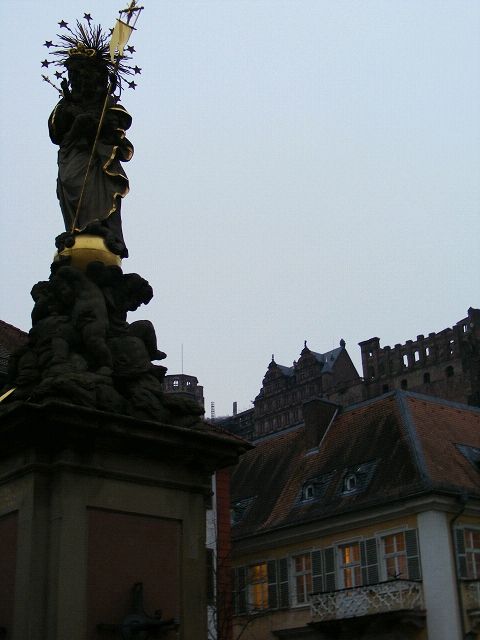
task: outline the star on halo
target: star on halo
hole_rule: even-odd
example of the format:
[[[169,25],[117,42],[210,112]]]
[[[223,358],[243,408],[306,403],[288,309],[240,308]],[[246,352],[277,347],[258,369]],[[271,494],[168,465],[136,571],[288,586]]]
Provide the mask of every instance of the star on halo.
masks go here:
[[[51,63],[51,62],[45,59],[45,60],[41,62],[42,67],[44,67],[48,68],[48,67]]]
[[[68,23],[63,20],[62,20],[57,24],[61,27],[59,28],[66,28],[68,27]]]
[[[141,68],[140,68],[137,66],[136,65],[133,69],[135,74],[141,74]]]
[[[48,48],[52,47],[53,46],[53,42],[51,41],[45,41],[44,45],[42,45]]]
[[[130,88],[135,90],[136,86],[139,86],[133,81],[131,81],[127,83],[129,87]]]
[[[133,54],[135,52],[135,48],[133,46],[130,46],[126,47],[126,49],[128,52]]]
[[[84,13],[84,18],[90,25],[90,21],[92,20],[91,14],[89,13]]]
[[[57,71],[56,71],[54,75],[55,75],[57,79],[63,78],[63,74],[61,72]]]

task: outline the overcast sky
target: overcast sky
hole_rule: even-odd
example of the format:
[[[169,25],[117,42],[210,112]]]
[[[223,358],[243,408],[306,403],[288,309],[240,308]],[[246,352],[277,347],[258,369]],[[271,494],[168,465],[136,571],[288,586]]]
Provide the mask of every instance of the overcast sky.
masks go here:
[[[154,286],[155,299],[130,317],[152,319],[171,374],[180,372],[183,343],[185,373],[196,375],[205,388],[207,415],[214,400],[217,415],[230,413],[233,400],[244,410],[257,394],[272,353],[279,364],[292,365],[306,340],[314,351],[327,352],[345,338],[349,352],[360,371],[359,341],[375,336],[390,345],[450,326],[465,316],[468,306],[479,306],[480,230],[480,3],[476,0],[148,0],[131,43],[136,47],[135,62],[143,71],[135,91],[125,91],[121,102],[134,117],[128,136],[135,146],[135,157],[125,166],[132,188],[122,207],[125,238],[131,254],[122,269],[141,274]],[[108,29],[123,6],[113,0],[65,0],[61,3],[32,1],[0,2],[2,79],[0,106],[2,119],[0,268],[3,277],[0,318],[23,329],[30,329],[31,285],[48,277],[55,237],[64,229],[55,191],[57,148],[48,140],[47,119],[58,98],[53,88],[41,81],[41,63],[47,52],[42,42],[55,38],[61,18],[72,23],[86,12]]]

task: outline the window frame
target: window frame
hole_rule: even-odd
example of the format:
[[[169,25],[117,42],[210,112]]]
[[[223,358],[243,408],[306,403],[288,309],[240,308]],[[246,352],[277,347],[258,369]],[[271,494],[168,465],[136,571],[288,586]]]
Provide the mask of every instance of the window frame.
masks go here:
[[[469,547],[467,543],[467,534],[478,533],[476,534],[480,535],[480,527],[470,526],[466,526],[462,527],[463,529],[465,549],[465,555],[467,574],[467,579],[472,580],[480,580],[480,547]],[[478,570],[477,565],[474,558],[472,565],[473,570],[471,573],[469,570],[469,557],[472,553],[474,557],[478,555]]]
[[[379,553],[379,557],[380,577],[382,581],[390,581],[398,579],[405,580],[409,580],[408,555],[407,557],[406,539],[405,535],[408,528],[399,528],[380,532],[376,534],[379,543],[378,547]],[[406,573],[406,575],[399,574],[394,576],[388,574],[387,565],[387,558],[395,558],[395,564],[397,565],[396,559],[403,556]],[[401,534],[403,537],[403,551],[396,551],[387,553],[385,550],[385,538],[392,536],[397,536]]]
[[[301,551],[289,557],[289,573],[290,591],[291,595],[290,602],[292,608],[305,607],[310,607],[309,596],[312,592],[313,587],[312,558],[312,550]],[[295,560],[302,557],[308,557],[309,561],[309,568],[296,572]],[[305,600],[301,602],[298,601],[297,578],[304,577],[303,585]],[[310,578],[308,581],[308,575]],[[308,588],[308,582],[310,583]]]
[[[363,586],[361,554],[361,538],[355,538],[355,539],[340,541],[335,544],[336,568],[336,577],[339,590],[340,589],[344,589],[355,588]],[[357,559],[353,561],[345,563],[343,562],[342,549],[348,548],[352,548],[356,547],[357,551]],[[349,575],[353,575],[355,584],[347,585],[345,579],[345,570],[354,572]]]

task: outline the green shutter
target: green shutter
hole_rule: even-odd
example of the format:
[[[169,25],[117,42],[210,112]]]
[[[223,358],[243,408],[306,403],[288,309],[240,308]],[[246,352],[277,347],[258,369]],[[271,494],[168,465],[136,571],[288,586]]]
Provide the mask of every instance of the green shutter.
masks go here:
[[[281,608],[288,608],[290,604],[289,599],[289,585],[288,558],[282,558],[277,561],[278,586],[279,588],[279,601],[278,606]]]
[[[268,609],[274,609],[278,608],[278,602],[277,575],[277,564],[275,560],[271,560],[267,562],[268,588]]]
[[[319,593],[323,591],[322,558],[322,553],[320,550],[316,550],[311,553],[312,579],[312,593]]]
[[[458,575],[459,578],[468,578],[468,574],[466,558],[465,541],[464,528],[455,528],[455,543],[457,559]]]
[[[233,594],[234,614],[238,615],[246,613],[246,567],[238,567],[233,570],[233,580],[234,590]]]
[[[330,591],[334,591],[336,587],[335,574],[335,551],[334,547],[329,547],[324,549],[323,550],[323,559],[324,577],[324,581],[323,590],[326,592]]]
[[[370,538],[360,542],[361,556],[362,584],[367,585],[375,584],[379,582],[379,569],[378,565],[377,542],[377,538]]]
[[[417,529],[412,529],[405,531],[405,542],[407,558],[408,574],[408,579],[413,580],[421,580],[421,570],[419,552],[417,537]]]

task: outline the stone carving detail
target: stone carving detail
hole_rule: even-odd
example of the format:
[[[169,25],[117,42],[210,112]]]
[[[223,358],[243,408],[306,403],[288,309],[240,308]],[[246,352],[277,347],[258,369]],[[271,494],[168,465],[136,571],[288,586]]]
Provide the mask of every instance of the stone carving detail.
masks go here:
[[[41,403],[51,400],[57,400],[117,413],[183,426],[191,426],[200,421],[203,409],[193,401],[163,393],[161,384],[167,369],[152,362],[164,359],[167,355],[158,349],[155,329],[148,319],[128,323],[126,314],[149,302],[153,296],[153,289],[146,280],[137,274],[124,274],[119,266],[107,266],[100,262],[91,262],[84,272],[65,261],[53,263],[49,280],[36,283],[31,292],[34,303],[32,314],[32,327],[27,344],[13,353],[10,359],[7,385],[4,391],[15,387],[15,391],[8,397],[8,402],[19,400]]]

